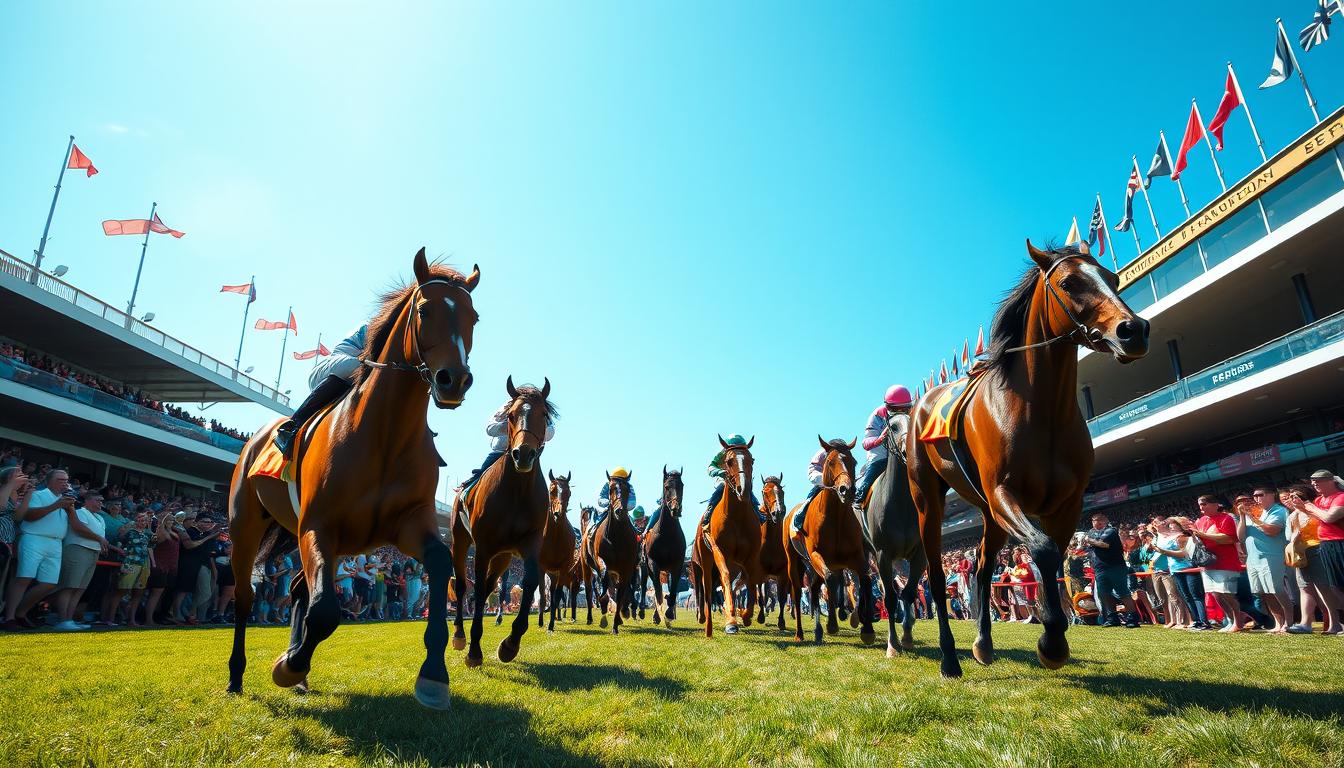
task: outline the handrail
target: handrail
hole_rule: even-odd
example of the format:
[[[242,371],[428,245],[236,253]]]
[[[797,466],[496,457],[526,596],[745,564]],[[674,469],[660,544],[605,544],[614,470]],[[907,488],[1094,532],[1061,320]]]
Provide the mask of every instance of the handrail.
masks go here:
[[[37,270],[31,265],[0,249],[0,271],[41,288],[45,292],[128,330],[171,353],[284,405],[289,406],[289,398],[272,387],[262,383],[188,344],[109,305],[105,302],[44,271]]]

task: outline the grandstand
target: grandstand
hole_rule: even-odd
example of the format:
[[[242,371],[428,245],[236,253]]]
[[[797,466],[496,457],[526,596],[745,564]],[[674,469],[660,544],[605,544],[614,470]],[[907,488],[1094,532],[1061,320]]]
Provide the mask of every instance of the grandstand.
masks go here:
[[[1152,324],[1150,354],[1127,367],[1087,350],[1080,350],[1078,399],[1094,441],[1096,462],[1084,509],[1108,508],[1113,517],[1135,517],[1151,511],[1197,513],[1186,501],[1197,494],[1241,488],[1256,478],[1288,483],[1322,467],[1338,470],[1344,447],[1344,275],[1338,261],[1344,233],[1344,109],[1340,109],[1276,154],[1121,270],[1121,297]],[[960,536],[980,528],[980,514],[955,498],[944,534]]]

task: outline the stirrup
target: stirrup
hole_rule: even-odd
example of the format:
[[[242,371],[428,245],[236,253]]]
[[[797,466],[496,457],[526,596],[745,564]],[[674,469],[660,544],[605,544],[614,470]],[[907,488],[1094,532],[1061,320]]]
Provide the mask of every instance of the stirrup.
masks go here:
[[[298,425],[292,420],[288,420],[275,429],[272,440],[274,446],[279,450],[281,454],[287,457],[290,455],[294,440],[298,431]]]

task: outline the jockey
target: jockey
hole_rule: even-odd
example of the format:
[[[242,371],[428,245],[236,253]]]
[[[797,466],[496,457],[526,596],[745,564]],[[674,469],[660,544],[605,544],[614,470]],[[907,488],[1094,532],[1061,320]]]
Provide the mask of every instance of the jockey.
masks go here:
[[[604,521],[610,509],[610,482],[604,484],[598,495],[597,510],[588,522],[587,527],[583,533],[585,539],[589,531],[595,530],[600,523]],[[635,488],[628,482],[632,472],[623,467],[619,466],[610,471],[609,475],[613,479],[625,479],[628,489],[628,505],[635,505],[636,501]],[[606,566],[598,554],[595,541],[589,541],[588,545],[591,556],[597,567],[597,574],[600,579],[606,579]],[[642,508],[636,506],[630,511],[633,519],[634,510],[639,510],[641,519],[643,515]]]
[[[879,475],[886,469],[888,461],[886,438],[888,420],[895,415],[898,432],[895,443],[904,450],[905,437],[910,424],[909,412],[912,406],[912,395],[906,387],[898,384],[890,386],[885,394],[884,403],[872,412],[865,427],[862,446],[868,452],[866,462],[856,483],[854,506],[860,510],[868,490]]]
[[[810,503],[822,489],[824,465],[829,449],[819,449],[810,460],[807,474],[811,487],[793,519],[790,537],[797,547],[801,547],[803,529],[807,510]],[[831,445],[839,447],[848,445],[844,441],[834,440]]]
[[[631,522],[635,530],[636,537],[637,541],[642,539],[644,532],[648,530],[648,523],[652,520],[646,517],[646,513],[642,506],[636,506],[631,513]]]
[[[509,442],[507,412],[513,400],[508,400],[488,419],[485,431],[491,440],[490,449],[480,467],[472,471],[472,476],[459,486],[458,490],[464,492],[474,485],[488,468],[509,451]],[[548,417],[542,447],[554,437],[554,422]]]
[[[700,521],[700,529],[706,530],[713,511],[723,496],[725,485],[726,472],[724,468],[724,461],[726,450],[720,450],[709,463],[707,474],[715,481],[715,486],[707,502],[707,508]],[[723,440],[726,444],[733,447],[746,445],[747,441],[741,434],[732,433]],[[760,503],[753,489],[751,493],[752,505],[763,523],[764,519],[759,510]]]
[[[277,427],[273,436],[273,444],[284,456],[289,457],[298,429],[324,407],[337,401],[351,389],[354,376],[361,366],[368,328],[367,323],[362,325],[333,348],[330,356],[318,363],[310,374],[309,381],[312,391],[287,420]]]

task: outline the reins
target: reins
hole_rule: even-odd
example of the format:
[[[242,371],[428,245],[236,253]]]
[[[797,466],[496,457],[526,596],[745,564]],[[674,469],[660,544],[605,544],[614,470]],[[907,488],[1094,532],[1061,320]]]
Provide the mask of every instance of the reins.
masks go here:
[[[1064,262],[1071,259],[1081,259],[1081,256],[1065,256],[1056,261],[1049,269],[1043,271],[1043,280],[1049,295],[1064,312],[1074,327],[1065,333],[1057,335],[1045,341],[1011,348],[1003,350],[1003,354],[1026,351],[1050,346],[1060,341],[1069,339],[1082,332],[1082,345],[1089,345],[1100,341],[1103,337],[1103,332],[1096,328],[1090,328],[1079,320],[1074,313],[1059,295],[1050,278],[1055,269]]]
[[[433,385],[431,372],[424,360],[419,337],[420,325],[418,312],[412,311],[414,328],[411,332],[411,337],[414,355],[419,360],[419,364],[411,364],[407,362],[381,362],[362,357],[358,360],[362,365],[377,370],[382,370],[386,369],[417,373],[429,388]],[[460,289],[466,292],[464,287],[443,278],[436,278],[421,284],[417,284],[410,297],[408,303],[413,311],[416,300],[422,295],[423,287],[437,283]]]

